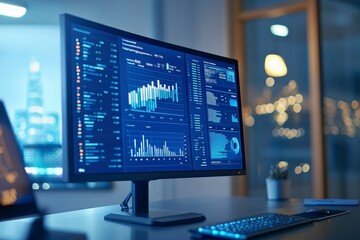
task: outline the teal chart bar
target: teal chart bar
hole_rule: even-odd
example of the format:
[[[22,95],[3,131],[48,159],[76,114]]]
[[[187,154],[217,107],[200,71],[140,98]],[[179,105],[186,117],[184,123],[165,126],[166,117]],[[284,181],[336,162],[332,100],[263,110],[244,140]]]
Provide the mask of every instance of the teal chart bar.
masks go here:
[[[154,112],[158,105],[157,101],[163,99],[169,99],[173,102],[179,102],[178,87],[177,83],[174,85],[168,86],[165,84],[161,84],[159,79],[156,84],[152,80],[151,84],[144,85],[128,93],[128,102],[132,109],[137,109],[146,108],[146,112]]]

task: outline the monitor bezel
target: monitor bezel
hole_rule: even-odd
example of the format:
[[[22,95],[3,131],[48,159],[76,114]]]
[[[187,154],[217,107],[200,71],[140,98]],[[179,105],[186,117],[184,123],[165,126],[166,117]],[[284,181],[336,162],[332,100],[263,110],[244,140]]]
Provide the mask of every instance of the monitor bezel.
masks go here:
[[[246,175],[246,167],[243,128],[243,119],[242,121],[240,86],[237,60],[184,47],[157,40],[111,27],[98,23],[68,14],[60,14],[61,50],[62,76],[62,102],[63,124],[63,139],[64,163],[64,177],[67,181],[74,182],[80,182],[117,181],[146,181],[160,179],[183,178],[203,177],[224,176],[229,176]],[[82,25],[102,31],[108,32],[128,38],[134,38],[139,41],[171,49],[182,52],[233,64],[235,67],[235,77],[237,84],[237,91],[239,111],[239,121],[242,155],[242,163],[243,169],[225,170],[202,170],[186,171],[156,172],[106,173],[92,174],[94,173],[76,174],[74,170],[73,127],[73,115],[71,107],[73,99],[72,93],[72,87],[69,79],[71,79],[71,59],[66,59],[71,56],[70,40],[71,36],[70,32],[72,23]]]

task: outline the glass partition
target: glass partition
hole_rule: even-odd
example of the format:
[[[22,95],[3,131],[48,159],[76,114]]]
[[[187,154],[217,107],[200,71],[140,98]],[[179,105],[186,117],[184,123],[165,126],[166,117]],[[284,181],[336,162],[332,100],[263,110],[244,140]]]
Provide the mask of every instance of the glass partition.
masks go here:
[[[269,173],[270,167],[279,163],[288,165],[290,178],[296,187],[292,191],[292,197],[311,197],[311,191],[311,158],[309,106],[309,87],[306,21],[306,14],[303,12],[275,18],[268,18],[246,21],[245,26],[245,35],[246,91],[245,125],[247,129],[249,177],[249,195],[265,195],[265,180]]]
[[[358,25],[360,17],[360,2],[352,0],[291,1],[288,4],[281,0],[268,2],[259,0],[243,0],[237,6],[239,10],[236,20],[235,52],[241,61],[244,74],[242,79],[246,94],[245,124],[247,128],[249,179],[249,194],[264,194],[264,180],[270,165],[280,161],[286,161],[290,169],[290,176],[296,185],[291,196],[298,197],[306,197],[359,198],[360,189],[357,185],[360,180],[360,152],[358,145],[360,134],[360,104],[358,79],[360,75],[360,31]],[[286,74],[273,73],[265,59],[270,59],[269,54],[276,54],[271,60],[279,65],[275,68],[282,69],[286,66]],[[319,31],[316,27],[319,20]],[[281,18],[275,14],[281,14]],[[321,67],[316,66],[320,63]]]
[[[360,12],[360,3],[357,1],[347,1],[321,0],[321,38],[323,84],[324,100],[323,98],[325,123],[324,124],[324,131],[326,138],[327,167],[328,175],[328,185],[329,196],[335,198],[358,198],[360,195],[360,189],[358,185],[360,181],[360,150],[359,146],[360,136],[360,86],[359,82],[360,78],[360,30],[359,26]]]

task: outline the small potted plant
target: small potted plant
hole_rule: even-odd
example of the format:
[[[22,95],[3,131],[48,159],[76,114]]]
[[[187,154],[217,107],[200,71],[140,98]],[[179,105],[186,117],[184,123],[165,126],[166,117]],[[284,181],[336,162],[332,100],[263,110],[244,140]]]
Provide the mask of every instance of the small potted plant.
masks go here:
[[[266,180],[267,191],[267,195],[269,200],[284,200],[289,198],[290,197],[291,189],[291,181],[288,177],[288,166],[287,162],[280,162],[275,166],[272,165],[270,169],[269,176]]]

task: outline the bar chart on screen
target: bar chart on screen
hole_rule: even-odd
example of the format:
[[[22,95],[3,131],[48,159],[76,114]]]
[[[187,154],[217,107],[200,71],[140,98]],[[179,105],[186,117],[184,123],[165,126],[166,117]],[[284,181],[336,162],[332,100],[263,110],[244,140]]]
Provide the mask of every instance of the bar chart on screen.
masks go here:
[[[149,157],[155,157],[153,158],[162,157],[185,157],[186,153],[184,149],[186,148],[186,139],[182,133],[164,132],[149,132],[133,131],[129,131],[129,144],[130,156],[134,158]]]
[[[155,85],[154,81],[151,81],[151,83],[138,88],[129,92],[128,95],[129,104],[132,109],[140,109],[145,108],[145,112],[155,112],[158,107],[158,101],[161,101],[163,99],[168,99],[172,102],[179,102],[178,84],[176,82],[174,85],[168,86],[165,84],[161,84],[159,79],[157,80]]]
[[[141,67],[136,65],[134,66],[127,66],[128,70],[127,78],[128,82],[128,88],[127,99],[129,110],[133,112],[138,112],[160,114],[168,114],[180,116],[184,115],[184,109],[183,84],[181,80],[181,75],[175,73],[160,71],[151,67]]]
[[[161,169],[162,166],[177,168],[180,170],[185,170],[191,167],[190,154],[188,144],[188,136],[182,130],[178,131],[165,131],[161,132],[157,131],[137,130],[127,130],[127,142],[128,148],[126,161],[128,162],[127,166],[129,171],[135,170],[140,167],[144,169],[153,170]],[[145,165],[149,168],[144,168]]]

